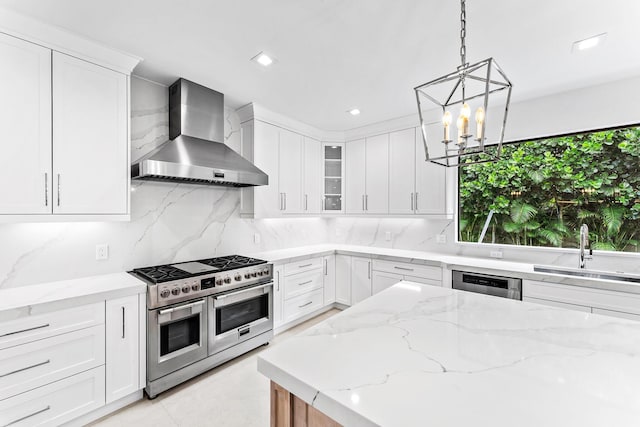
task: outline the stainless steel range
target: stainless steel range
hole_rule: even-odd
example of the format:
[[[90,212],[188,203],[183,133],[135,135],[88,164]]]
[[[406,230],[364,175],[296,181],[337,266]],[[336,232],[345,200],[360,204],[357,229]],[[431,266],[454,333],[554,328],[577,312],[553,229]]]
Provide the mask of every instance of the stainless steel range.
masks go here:
[[[145,390],[150,398],[201,373],[268,342],[273,336],[273,266],[262,260],[234,255],[196,261],[134,269],[131,273],[147,282],[147,382]]]

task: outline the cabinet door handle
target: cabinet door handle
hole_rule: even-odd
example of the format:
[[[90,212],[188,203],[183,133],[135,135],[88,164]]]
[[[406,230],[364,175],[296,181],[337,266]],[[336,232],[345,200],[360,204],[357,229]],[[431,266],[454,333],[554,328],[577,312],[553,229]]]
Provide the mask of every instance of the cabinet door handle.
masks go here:
[[[122,339],[125,339],[125,307],[123,306],[121,307],[122,317]]]
[[[61,184],[60,181],[60,174],[57,174],[57,206],[60,206]]]
[[[51,363],[50,362],[49,358],[48,360],[38,363],[22,368],[17,369],[13,371],[3,374],[0,375],[0,378],[2,378],[21,372],[41,366]]]
[[[411,209],[413,212],[414,208],[414,193],[411,193]]]
[[[306,303],[297,307],[301,308],[305,307],[307,306],[311,304],[312,304],[313,301],[310,301]]]
[[[282,209],[286,211],[287,207],[287,193],[283,193],[284,195],[284,209]]]
[[[43,325],[42,325],[25,329],[11,332],[0,335],[0,337],[4,337],[6,336],[13,335],[21,333],[35,330],[45,328],[50,326],[50,324],[48,323]]]
[[[309,195],[305,194],[304,205],[304,210],[307,211],[308,209],[308,196]]]
[[[309,267],[313,265],[312,263],[308,263],[310,264],[299,265],[298,268],[304,268]]]
[[[297,285],[300,286],[308,284],[313,282],[313,280],[307,280],[309,281],[302,282]]]
[[[407,271],[414,271],[414,269],[402,267],[396,266],[394,266],[394,269],[402,270]]]
[[[415,211],[418,211],[418,193],[416,192],[414,196],[415,200],[414,205],[415,207]]]
[[[364,199],[365,197],[363,193],[362,198],[362,211],[366,210],[365,209],[365,203]]]
[[[7,427],[18,423],[34,416],[49,410],[51,406],[47,405],[45,408],[38,410],[27,415],[9,422],[9,423],[3,425],[2,427]]]
[[[324,259],[324,275],[326,276],[328,273],[328,263],[327,259]]]
[[[280,291],[280,271],[278,271],[280,270],[276,271],[277,275],[277,284],[276,291]]]
[[[371,261],[368,261],[368,279],[371,279]]]
[[[45,199],[45,206],[48,206],[48,174],[49,173],[45,172],[44,177]]]
[[[369,194],[365,195],[365,210],[368,211],[368,195]]]

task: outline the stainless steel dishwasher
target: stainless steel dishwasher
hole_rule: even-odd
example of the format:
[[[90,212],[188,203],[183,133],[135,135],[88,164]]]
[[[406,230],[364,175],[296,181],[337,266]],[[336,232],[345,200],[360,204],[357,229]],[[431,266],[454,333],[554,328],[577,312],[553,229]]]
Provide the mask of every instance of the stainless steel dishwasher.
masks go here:
[[[453,289],[457,289],[472,292],[512,299],[522,300],[522,279],[490,275],[464,271],[452,270],[452,285]]]

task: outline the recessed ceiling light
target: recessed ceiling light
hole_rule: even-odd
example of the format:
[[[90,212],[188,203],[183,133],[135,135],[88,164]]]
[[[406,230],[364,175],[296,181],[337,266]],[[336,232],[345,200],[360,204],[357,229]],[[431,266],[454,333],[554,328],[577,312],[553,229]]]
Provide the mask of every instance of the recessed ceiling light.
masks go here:
[[[251,60],[265,67],[267,67],[271,65],[275,62],[275,58],[271,56],[264,52],[261,52],[254,56]]]
[[[607,33],[603,33],[581,40],[574,42],[572,46],[572,52],[586,50],[594,47],[600,44],[606,37]]]
[[[348,110],[348,113],[354,116],[356,116],[360,114],[361,112],[358,108],[355,108]]]

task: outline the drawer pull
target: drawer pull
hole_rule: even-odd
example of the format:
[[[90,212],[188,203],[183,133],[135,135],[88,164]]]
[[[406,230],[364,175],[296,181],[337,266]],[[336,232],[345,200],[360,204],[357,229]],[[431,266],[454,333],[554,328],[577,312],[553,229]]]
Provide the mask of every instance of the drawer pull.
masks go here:
[[[410,268],[401,267],[397,266],[394,266],[395,269],[407,271],[414,271],[414,269]]]
[[[308,284],[313,282],[313,280],[309,280],[298,284],[298,286],[300,286]]]
[[[15,420],[3,425],[2,427],[7,427],[18,423],[29,418],[47,411],[51,408],[50,407],[49,405],[44,408],[40,410],[38,410],[32,413]]]
[[[300,306],[297,307],[301,308],[305,307],[313,303],[313,301],[310,301]]]
[[[308,263],[310,264],[299,265],[298,268],[302,268],[309,267],[313,265],[312,263]]]
[[[51,362],[49,361],[51,360],[47,360],[43,362],[42,362],[29,366],[12,371],[4,374],[0,375],[0,378],[2,378],[21,372],[34,368],[45,365]]]
[[[45,328],[51,326],[48,323],[43,325],[30,328],[21,330],[19,331],[11,332],[0,335],[0,337],[3,337],[21,333],[35,330]]]

